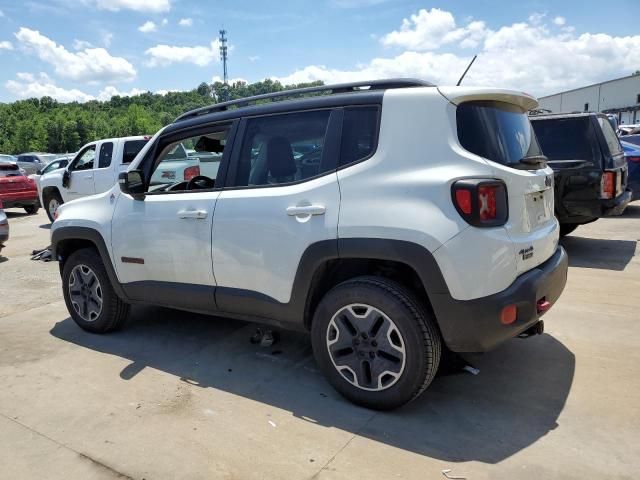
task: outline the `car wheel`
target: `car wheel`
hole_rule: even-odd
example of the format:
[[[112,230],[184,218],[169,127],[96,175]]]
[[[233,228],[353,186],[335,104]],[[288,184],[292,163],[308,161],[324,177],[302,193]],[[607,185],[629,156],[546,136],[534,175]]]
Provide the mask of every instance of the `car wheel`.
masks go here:
[[[97,251],[91,248],[86,248],[75,251],[64,264],[62,279],[63,283],[63,294],[68,311],[75,322],[83,329],[95,333],[104,333],[115,330],[122,326],[128,315],[130,307],[117,296],[112,286],[103,263]]]
[[[396,408],[414,399],[424,391],[435,377],[441,356],[441,338],[433,317],[424,306],[408,289],[393,281],[378,277],[359,277],[340,284],[327,293],[318,306],[314,315],[311,332],[314,355],[319,367],[331,384],[350,401],[369,408],[382,410]]]
[[[560,226],[560,236],[563,237],[570,234],[578,228],[579,224],[573,224],[561,223]]]
[[[58,209],[63,203],[63,201],[58,193],[54,192],[46,195],[44,199],[45,207],[47,215],[51,222],[55,221],[55,216]]]
[[[38,212],[40,207],[37,205],[32,205],[24,208],[27,214],[31,214],[29,215],[35,214]]]

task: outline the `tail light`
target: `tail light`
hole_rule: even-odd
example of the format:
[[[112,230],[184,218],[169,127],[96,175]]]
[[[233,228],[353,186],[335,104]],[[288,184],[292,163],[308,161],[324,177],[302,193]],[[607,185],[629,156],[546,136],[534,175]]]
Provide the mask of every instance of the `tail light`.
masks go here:
[[[195,177],[200,175],[200,170],[199,166],[195,165],[187,168],[184,171],[184,179],[185,181],[189,181]]]
[[[640,157],[638,156],[629,156],[627,157],[626,157],[629,162],[638,163],[640,163]]]
[[[467,179],[455,182],[452,187],[452,196],[454,205],[459,213],[465,221],[471,225],[478,227],[491,227],[504,225],[508,218],[508,212],[507,191],[506,186],[502,181],[494,180]]]
[[[615,194],[615,172],[605,171],[601,178],[601,193],[600,195],[602,199],[609,199],[614,198]]]

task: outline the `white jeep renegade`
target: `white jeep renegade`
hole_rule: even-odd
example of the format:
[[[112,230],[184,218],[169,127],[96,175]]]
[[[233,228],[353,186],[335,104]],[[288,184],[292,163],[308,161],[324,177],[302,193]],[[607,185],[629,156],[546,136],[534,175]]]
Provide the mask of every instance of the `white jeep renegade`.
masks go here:
[[[334,387],[353,402],[373,408],[394,408],[416,398],[435,377],[443,347],[459,353],[485,351],[512,337],[541,332],[540,316],[558,299],[566,283],[567,255],[558,245],[559,227],[553,213],[553,172],[546,165],[526,114],[538,101],[520,92],[487,88],[439,87],[417,80],[400,79],[319,87],[259,96],[215,105],[184,114],[153,137],[109,192],[62,205],[52,228],[53,258],[59,260],[65,301],[73,319],[87,331],[102,333],[118,328],[127,317],[130,304],[144,303],[310,331],[316,362]],[[158,182],[157,174],[179,146],[202,157],[222,155],[214,178],[200,175],[185,181]]]

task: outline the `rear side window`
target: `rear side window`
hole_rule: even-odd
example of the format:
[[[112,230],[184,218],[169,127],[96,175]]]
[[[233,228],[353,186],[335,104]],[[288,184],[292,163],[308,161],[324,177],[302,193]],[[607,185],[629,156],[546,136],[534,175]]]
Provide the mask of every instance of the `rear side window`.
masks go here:
[[[544,155],[551,161],[566,160],[600,161],[600,151],[595,130],[589,116],[582,117],[552,118],[532,120],[532,124]]]
[[[137,155],[142,149],[146,144],[149,140],[134,140],[125,142],[124,147],[123,158],[122,163],[125,164],[131,163]]]
[[[617,136],[615,132],[607,118],[598,117],[598,121],[600,125],[611,155],[615,155],[621,153],[621,147]]]
[[[330,110],[316,111],[259,117],[248,120],[244,139],[242,144],[235,182],[235,186],[258,186],[284,184],[298,181],[313,177],[327,171],[322,165],[325,140],[329,120]]]
[[[99,159],[99,164],[98,168],[105,168],[110,166],[112,158],[113,152],[113,142],[107,142],[102,144],[100,148]]]
[[[523,158],[540,156],[541,152],[534,133],[527,115],[520,107],[503,102],[491,101],[476,101],[463,103],[457,108],[457,128],[458,138],[462,146],[468,151],[482,157],[507,166],[518,164]]]
[[[378,129],[378,125],[379,107],[358,107],[344,109],[344,115],[342,131],[341,148],[340,160],[339,165],[344,166],[364,159],[372,155],[376,148]]]

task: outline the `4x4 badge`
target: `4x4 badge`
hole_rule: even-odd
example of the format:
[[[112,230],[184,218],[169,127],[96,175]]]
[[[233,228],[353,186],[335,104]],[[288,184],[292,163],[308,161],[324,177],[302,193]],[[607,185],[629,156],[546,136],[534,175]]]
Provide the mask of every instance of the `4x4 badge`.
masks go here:
[[[545,186],[548,187],[552,187],[553,185],[553,180],[552,176],[546,176],[545,179]]]
[[[534,252],[534,248],[533,246],[529,246],[529,247],[520,250],[519,253],[522,257],[523,260],[526,260],[532,257],[533,257]]]

